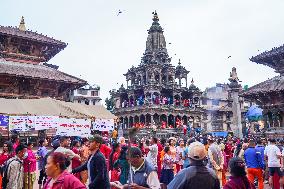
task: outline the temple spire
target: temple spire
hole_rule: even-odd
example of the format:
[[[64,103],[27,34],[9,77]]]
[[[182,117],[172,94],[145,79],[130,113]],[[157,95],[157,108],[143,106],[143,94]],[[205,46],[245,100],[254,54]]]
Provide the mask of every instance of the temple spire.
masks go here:
[[[21,20],[19,27],[19,30],[24,31],[26,31],[25,23],[24,18],[22,15]]]
[[[170,62],[166,47],[166,41],[163,33],[163,29],[160,25],[159,22],[159,18],[157,13],[156,11],[152,13],[153,15],[152,21],[153,20],[151,27],[148,31],[148,35],[146,43],[146,49],[144,55],[143,53],[142,62],[145,63],[168,63]]]

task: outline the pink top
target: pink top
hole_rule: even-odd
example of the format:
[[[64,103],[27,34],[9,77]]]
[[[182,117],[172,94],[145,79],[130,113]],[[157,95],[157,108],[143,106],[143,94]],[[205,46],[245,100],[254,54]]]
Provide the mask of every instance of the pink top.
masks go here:
[[[35,172],[36,170],[36,157],[32,150],[30,149],[28,149],[27,152],[28,153],[28,157],[26,159],[25,158],[23,162],[24,170],[25,173],[30,172]]]

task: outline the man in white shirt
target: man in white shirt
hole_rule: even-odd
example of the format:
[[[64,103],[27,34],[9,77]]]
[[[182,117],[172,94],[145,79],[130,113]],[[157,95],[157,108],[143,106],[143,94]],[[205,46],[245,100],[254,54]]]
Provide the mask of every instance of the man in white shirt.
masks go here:
[[[276,141],[275,139],[271,139],[269,140],[270,144],[269,145],[265,147],[264,154],[268,163],[269,173],[270,177],[269,178],[269,182],[270,186],[273,186],[273,180],[272,178],[275,173],[277,173],[281,179],[281,183],[283,179],[283,175],[280,169],[281,167],[280,160],[282,155],[280,150],[276,145]]]
[[[74,158],[76,158],[80,159],[80,156],[74,153],[72,150],[68,149],[70,146],[71,140],[70,142],[70,137],[66,136],[61,136],[60,139],[60,147],[59,147],[53,152],[58,152],[62,153],[66,155],[70,161]],[[69,171],[71,171],[71,164],[68,168]]]

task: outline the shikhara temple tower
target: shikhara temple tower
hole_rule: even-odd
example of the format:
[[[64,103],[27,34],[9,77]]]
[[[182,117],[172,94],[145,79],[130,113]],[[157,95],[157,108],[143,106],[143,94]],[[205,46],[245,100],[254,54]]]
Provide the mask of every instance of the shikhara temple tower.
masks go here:
[[[166,47],[166,42],[162,28],[159,23],[159,18],[156,12],[153,15],[153,21],[152,25],[148,31],[148,35],[146,43],[146,49],[141,59],[141,63],[136,67],[132,66],[124,76],[126,77],[127,85],[125,88],[122,84],[119,89],[110,91],[111,95],[115,101],[114,114],[119,117],[124,128],[140,125],[140,126],[145,127],[153,125],[165,127],[176,127],[182,124],[192,124],[196,127],[201,126],[201,122],[203,110],[200,106],[201,91],[194,84],[193,78],[189,86],[187,81],[189,71],[181,65],[181,61],[178,62],[178,66],[173,66]]]

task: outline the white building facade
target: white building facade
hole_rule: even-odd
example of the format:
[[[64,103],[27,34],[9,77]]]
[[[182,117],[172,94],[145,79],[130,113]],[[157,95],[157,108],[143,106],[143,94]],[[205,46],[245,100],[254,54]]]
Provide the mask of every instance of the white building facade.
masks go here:
[[[70,100],[72,101],[70,102],[76,103],[88,105],[101,105],[101,101],[102,99],[100,97],[100,87],[96,85],[88,85],[81,88],[77,89],[73,91],[72,91]]]

